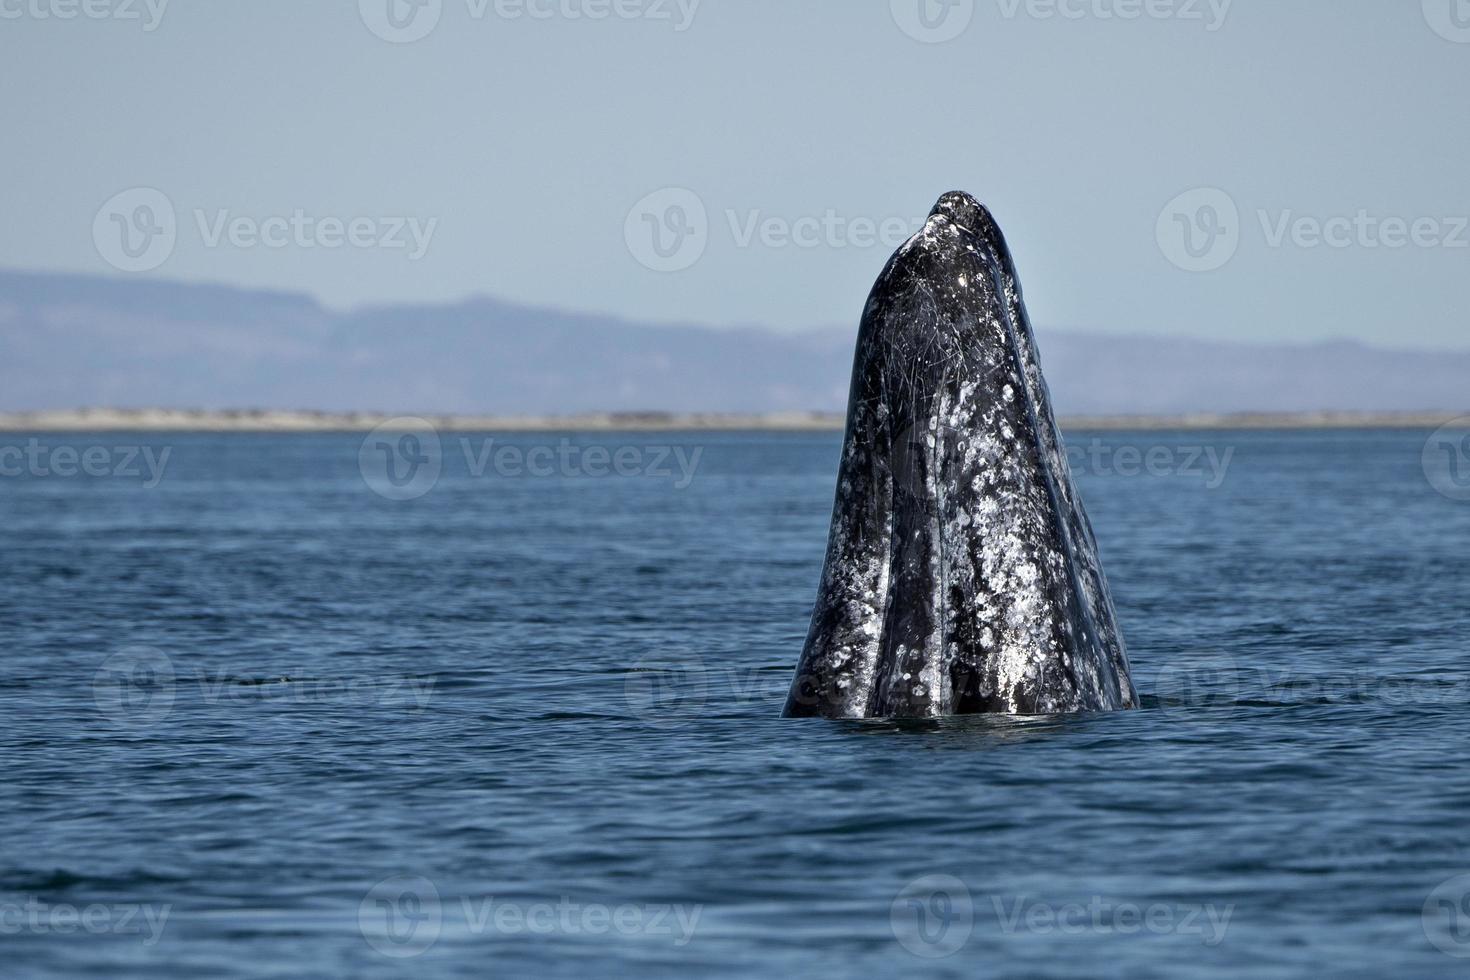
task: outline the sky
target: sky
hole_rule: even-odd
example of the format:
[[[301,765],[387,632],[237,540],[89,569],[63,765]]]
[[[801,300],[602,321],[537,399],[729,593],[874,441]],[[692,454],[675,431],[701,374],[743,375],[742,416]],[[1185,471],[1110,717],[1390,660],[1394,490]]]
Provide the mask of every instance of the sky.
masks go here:
[[[474,294],[655,322],[800,328],[855,325],[874,277],[943,191],[964,188],[991,206],[1009,237],[1037,323],[1072,330],[1302,343],[1338,337],[1397,347],[1470,347],[1470,118],[1470,0],[556,0],[0,0],[1,267],[215,282],[310,293],[335,309],[394,302],[452,302]]]

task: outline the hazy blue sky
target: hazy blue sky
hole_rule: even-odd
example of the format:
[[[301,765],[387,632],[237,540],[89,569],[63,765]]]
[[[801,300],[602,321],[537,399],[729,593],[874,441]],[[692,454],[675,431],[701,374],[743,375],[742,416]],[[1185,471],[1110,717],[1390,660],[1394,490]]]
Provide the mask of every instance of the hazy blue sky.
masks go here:
[[[7,0],[0,0],[2,266],[132,274],[308,291],[335,306],[398,300],[450,300],[474,293],[647,319],[802,326],[853,324],[896,235],[953,186],[991,203],[1013,243],[1034,315],[1045,326],[1251,339],[1311,340],[1338,335],[1404,346],[1466,346],[1470,295],[1470,0],[1168,0],[838,0],[521,0],[235,0]]]

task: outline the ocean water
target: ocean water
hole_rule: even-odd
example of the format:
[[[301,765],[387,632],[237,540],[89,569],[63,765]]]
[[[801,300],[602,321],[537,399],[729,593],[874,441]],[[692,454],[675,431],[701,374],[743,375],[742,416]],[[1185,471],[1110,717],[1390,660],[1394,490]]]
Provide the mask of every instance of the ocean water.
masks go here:
[[[1454,977],[1470,968],[1470,499],[1424,431],[1068,434],[1146,707],[1131,713],[1074,717],[844,722],[780,720],[823,557],[840,437],[834,434],[362,435],[0,435],[0,736],[6,773],[0,784],[0,974],[7,976],[683,977],[687,976]]]

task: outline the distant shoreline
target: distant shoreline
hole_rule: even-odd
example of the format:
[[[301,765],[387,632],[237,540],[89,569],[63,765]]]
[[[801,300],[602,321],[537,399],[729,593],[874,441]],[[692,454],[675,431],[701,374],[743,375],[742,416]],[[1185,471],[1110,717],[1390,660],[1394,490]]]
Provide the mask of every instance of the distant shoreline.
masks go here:
[[[196,411],[153,409],[85,409],[0,414],[0,432],[106,432],[119,431],[253,433],[316,433],[369,431],[399,416],[381,413],[335,413],[304,411]],[[635,413],[592,413],[558,416],[482,416],[429,414],[418,416],[444,431],[562,432],[667,431],[744,431],[799,432],[838,431],[844,427],[844,415],[821,413],[740,414],[639,412]],[[1232,430],[1438,428],[1460,413],[1426,412],[1403,413],[1316,412],[1312,413],[1197,413],[1178,415],[1063,416],[1058,422],[1064,429],[1119,431],[1179,430]]]

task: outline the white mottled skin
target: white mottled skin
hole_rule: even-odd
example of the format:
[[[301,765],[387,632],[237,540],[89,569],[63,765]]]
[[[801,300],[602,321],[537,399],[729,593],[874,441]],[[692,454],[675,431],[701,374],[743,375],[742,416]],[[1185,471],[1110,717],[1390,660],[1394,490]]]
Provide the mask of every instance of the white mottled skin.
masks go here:
[[[987,212],[966,195],[944,196],[924,228],[895,254],[870,295],[857,346],[847,431],[827,555],[809,634],[786,713],[838,717],[930,717],[963,712],[1049,713],[1134,707],[1136,699],[1089,525],[1072,484],[1008,251]]]
[[[1097,643],[1103,648],[1107,663],[1099,669],[1110,670],[1120,679],[1119,694],[1124,707],[1137,707],[1137,697],[1131,686],[1129,666],[1115,612],[1100,561],[1095,536],[1071,476],[1070,466],[1052,410],[1049,391],[1041,372],[1038,352],[1011,253],[999,228],[989,211],[977,204],[973,223],[995,261],[995,272],[1001,284],[1009,324],[1022,365],[1028,396],[1035,407],[1039,448],[1058,477],[1055,481],[1061,512],[1067,519],[1073,564],[1086,607],[1096,612]]]

